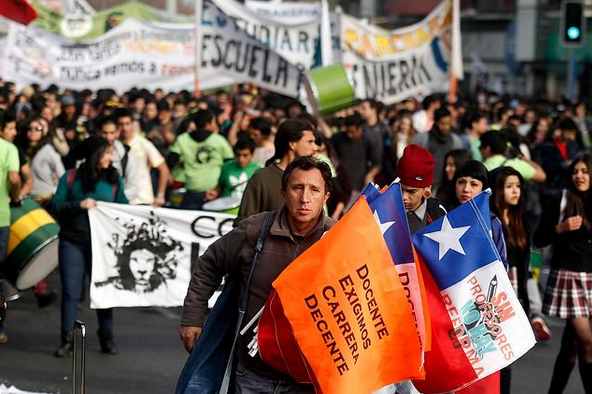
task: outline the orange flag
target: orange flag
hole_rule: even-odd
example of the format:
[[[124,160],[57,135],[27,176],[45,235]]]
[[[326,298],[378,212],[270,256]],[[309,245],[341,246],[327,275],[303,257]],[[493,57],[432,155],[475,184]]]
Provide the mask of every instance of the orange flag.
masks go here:
[[[300,349],[306,358],[323,393],[369,393],[395,382],[423,377],[422,362],[422,352],[413,317],[402,285],[380,230],[366,201],[363,197],[326,235],[285,269],[273,284],[281,300],[285,314],[291,326]]]

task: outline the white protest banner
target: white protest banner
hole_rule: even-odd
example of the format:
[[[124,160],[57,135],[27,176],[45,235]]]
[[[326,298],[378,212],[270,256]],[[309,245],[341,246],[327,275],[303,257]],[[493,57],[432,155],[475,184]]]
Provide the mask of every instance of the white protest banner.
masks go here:
[[[231,230],[234,216],[215,212],[191,211],[116,204],[99,202],[96,208],[89,210],[92,248],[91,308],[158,306],[168,307],[181,306],[186,295],[191,274],[191,266],[206,249],[221,236]]]
[[[318,21],[321,15],[321,4],[318,2],[307,3],[303,2],[271,1],[247,0],[245,3],[246,7],[250,9],[259,15],[278,21],[289,24],[309,23],[310,22]]]
[[[216,75],[221,74],[230,76],[238,82],[253,82],[263,88],[292,97],[298,97],[302,74],[299,68],[285,59],[273,50],[250,36],[232,19],[210,2],[204,2],[202,22],[201,59],[201,69],[210,75]]]
[[[449,65],[451,56],[452,0],[443,0],[431,13],[418,23],[404,28],[393,30],[385,30],[378,27],[369,25],[355,18],[342,14],[340,18],[342,61],[348,72],[358,98],[374,98],[389,104],[417,95],[425,95],[446,89],[449,79]]]
[[[152,89],[161,88],[169,91],[185,89],[193,84],[193,64],[194,32],[193,25],[155,24],[128,19],[100,37],[83,43],[78,43],[32,26],[27,27],[11,24],[5,54],[5,67],[2,75],[5,80],[15,81],[19,86],[37,83],[43,88],[55,83],[62,88],[79,90],[90,89],[111,88],[121,93],[134,87]],[[224,81],[204,78],[204,88],[215,87],[221,83],[234,82],[228,78]]]
[[[3,79],[14,82],[19,86],[39,84],[42,89],[54,84],[64,88],[77,90],[111,88],[120,94],[134,87],[150,89],[162,88],[166,91],[177,91],[190,88],[194,85],[195,44],[195,29],[193,24],[176,24],[140,21],[128,19],[100,37],[83,43],[77,43],[31,26],[27,27],[11,24],[4,55]],[[300,70],[248,35],[234,24],[230,19],[210,3],[205,3],[202,23],[202,43],[200,81],[200,89],[205,90],[240,82],[255,83],[263,88],[297,98],[301,75]]]
[[[319,36],[320,19],[317,18],[309,22],[297,24],[293,21],[281,21],[258,14],[242,4],[234,0],[212,0],[215,5],[224,13],[233,19],[239,27],[249,35],[276,52],[289,62],[305,69],[310,69],[313,63],[315,50],[315,44]]]

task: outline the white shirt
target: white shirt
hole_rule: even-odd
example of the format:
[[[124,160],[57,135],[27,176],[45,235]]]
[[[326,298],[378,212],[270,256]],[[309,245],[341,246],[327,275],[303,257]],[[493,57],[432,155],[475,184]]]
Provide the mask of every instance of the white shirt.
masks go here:
[[[165,160],[153,143],[141,136],[135,135],[129,143],[130,150],[128,155],[133,158],[137,169],[135,178],[137,179],[138,191],[136,197],[129,199],[131,204],[152,204],[154,200],[153,186],[150,171],[153,168],[159,167]]]
[[[139,198],[139,193],[140,187],[138,173],[139,167],[136,162],[136,158],[130,154],[127,155],[127,162],[125,170],[124,172],[122,166],[122,161],[126,153],[127,149],[121,141],[117,140],[114,143],[114,148],[112,156],[112,164],[113,166],[123,178],[124,182],[124,192],[129,201],[133,201]]]
[[[34,196],[54,195],[60,178],[64,173],[65,171],[60,155],[50,142],[41,148],[35,155],[31,163],[31,173],[33,185],[30,193]]]

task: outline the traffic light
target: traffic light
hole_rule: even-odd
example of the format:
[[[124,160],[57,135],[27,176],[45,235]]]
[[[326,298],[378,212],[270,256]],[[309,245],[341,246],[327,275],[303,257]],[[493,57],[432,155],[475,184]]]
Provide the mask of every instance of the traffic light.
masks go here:
[[[568,0],[563,2],[562,7],[561,33],[562,41],[562,45],[570,47],[578,47],[583,46],[585,41],[586,27],[584,13],[584,4],[578,1]]]

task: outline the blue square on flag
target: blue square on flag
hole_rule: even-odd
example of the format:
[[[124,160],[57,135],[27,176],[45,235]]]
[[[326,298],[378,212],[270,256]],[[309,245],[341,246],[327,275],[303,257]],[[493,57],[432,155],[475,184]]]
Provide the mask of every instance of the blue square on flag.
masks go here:
[[[476,197],[458,207],[448,214],[416,233],[413,238],[413,242],[417,249],[424,259],[440,289],[448,288],[466,277],[472,272],[493,262],[500,260],[488,232],[487,223],[479,208],[483,206],[483,199],[488,200],[489,193],[481,193]]]

